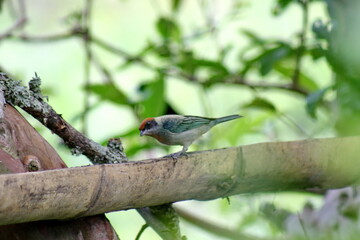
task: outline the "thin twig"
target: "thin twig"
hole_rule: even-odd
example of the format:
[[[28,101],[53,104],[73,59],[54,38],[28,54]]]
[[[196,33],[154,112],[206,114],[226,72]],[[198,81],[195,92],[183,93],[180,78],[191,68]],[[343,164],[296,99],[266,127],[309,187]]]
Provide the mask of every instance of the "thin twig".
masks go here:
[[[120,56],[124,58],[126,59],[124,60],[132,61],[136,63],[139,63],[144,66],[151,69],[155,69],[156,67],[147,62],[142,58],[140,57],[134,56],[119,48],[114,46],[107,42],[103,40],[98,37],[94,36],[92,36],[92,42],[105,50],[109,52]]]
[[[84,84],[85,88],[84,103],[84,107],[83,114],[81,114],[82,128],[82,133],[86,135],[87,133],[87,124],[86,120],[87,114],[90,108],[89,98],[90,96],[89,88],[88,87],[90,84],[91,65],[92,59],[92,52],[90,44],[91,44],[91,13],[93,4],[93,0],[87,0],[83,11],[82,21],[82,29],[84,30],[84,34],[82,36],[85,54],[86,55],[84,63]]]
[[[92,53],[92,62],[94,65],[102,74],[104,76],[105,82],[111,84],[115,86],[115,80],[113,76],[112,75],[111,71],[103,64],[102,64],[97,56],[93,51]]]
[[[73,37],[77,35],[75,35],[75,31],[76,30],[72,31],[61,33],[51,35],[39,36],[34,36],[26,34],[14,35],[8,37],[15,40],[17,40],[24,41],[32,43],[40,43],[53,42],[68,39]]]
[[[144,224],[141,228],[136,237],[135,236],[135,240],[140,240],[140,238],[143,233],[149,226],[148,224]]]
[[[224,81],[224,83],[228,83],[237,84],[243,85],[251,88],[255,88],[272,89],[272,88],[279,89],[287,90],[291,91],[307,96],[309,92],[299,86],[292,84],[269,83],[267,83],[250,81],[245,79],[238,75],[233,75]]]
[[[225,237],[230,239],[239,240],[239,239],[244,240],[266,240],[263,238],[259,238],[254,236],[250,236],[233,230],[222,227],[217,224],[212,223],[202,218],[196,216],[178,207],[174,207],[175,210],[179,216],[190,223],[191,223],[201,228],[218,236]]]
[[[282,122],[290,127],[292,127],[291,125],[295,126],[294,127],[298,132],[300,134],[307,138],[308,138],[312,137],[298,124],[293,120],[286,114],[281,112],[278,113],[278,115],[281,122],[282,120]]]
[[[300,74],[301,74],[302,60],[305,50],[306,40],[306,36],[308,25],[308,0],[301,0],[299,2],[302,8],[302,14],[303,12],[302,21],[302,28],[301,32],[299,36],[300,40],[299,47],[298,46],[295,62],[295,68],[294,73],[292,78],[292,82],[294,86],[295,87],[299,86]]]
[[[304,222],[299,213],[298,212],[297,216],[301,227],[304,233],[304,235],[307,240],[311,240],[307,232]]]

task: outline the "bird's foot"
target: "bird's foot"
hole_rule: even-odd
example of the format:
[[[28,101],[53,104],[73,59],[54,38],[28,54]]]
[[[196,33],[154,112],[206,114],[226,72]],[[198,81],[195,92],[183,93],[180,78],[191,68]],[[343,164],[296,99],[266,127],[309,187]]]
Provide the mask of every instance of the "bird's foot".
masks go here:
[[[182,151],[178,152],[176,152],[165,156],[162,158],[170,158],[170,157],[174,159],[175,160],[177,160],[180,156],[184,156],[188,157],[187,153]]]

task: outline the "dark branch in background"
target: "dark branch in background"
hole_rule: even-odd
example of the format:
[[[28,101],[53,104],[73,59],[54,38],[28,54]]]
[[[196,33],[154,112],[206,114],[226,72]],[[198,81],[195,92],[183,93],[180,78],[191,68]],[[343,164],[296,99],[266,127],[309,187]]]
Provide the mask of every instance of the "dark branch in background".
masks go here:
[[[225,80],[225,83],[233,83],[242,85],[247,86],[251,88],[270,89],[278,89],[287,90],[301,94],[307,96],[309,92],[299,86],[293,84],[289,84],[269,83],[260,83],[250,82],[247,80],[238,75],[230,77],[230,78]]]
[[[143,233],[146,229],[146,228],[150,227],[146,224],[144,224],[141,228],[136,237],[135,236],[135,240],[140,240],[140,238]]]
[[[205,219],[196,216],[180,208],[176,207],[175,210],[178,215],[186,221],[208,232],[210,232],[220,237],[224,237],[230,239],[237,240],[241,239],[242,240],[268,240],[268,238],[258,238],[253,236],[249,236],[234,230],[229,229],[222,227],[217,224],[212,223]]]
[[[251,82],[245,79],[239,75],[230,75],[226,78],[220,83],[233,84],[242,85],[248,87],[258,89],[278,89],[291,91],[306,96],[310,93],[306,90],[297,85],[291,84],[270,83],[256,82]],[[202,83],[206,83],[206,80],[193,75],[190,75],[177,69],[166,70],[165,72],[167,75],[180,78],[185,79],[189,81]]]
[[[136,56],[134,56],[119,48],[112,45],[97,37],[93,36],[92,37],[92,42],[103,49],[109,52],[110,53],[117,55],[123,58],[127,61],[131,61],[135,63],[138,63],[147,68],[152,69],[156,69],[156,66],[154,66],[140,57]]]
[[[238,75],[229,75],[227,78],[223,79],[223,83],[236,84],[243,85],[251,88],[272,89],[272,88],[292,91],[300,94],[306,96],[310,93],[309,92],[297,85],[291,84],[262,83],[256,83],[245,79]],[[111,53],[119,55],[123,57],[127,60],[130,60],[141,65],[150,69],[155,69],[155,67],[140,57],[135,57],[127,53],[123,50],[113,46],[100,39],[96,37],[92,38],[94,44],[96,44],[100,47],[110,52]],[[174,70],[172,69],[168,69],[164,71],[165,75],[176,77],[190,81],[202,83],[207,81],[196,76],[188,74],[178,69]]]
[[[13,35],[9,35],[8,38],[15,40],[19,40],[32,43],[41,43],[54,42],[69,39],[75,36],[82,34],[80,31],[82,30],[78,28],[75,28],[68,32],[60,33],[52,35],[38,36],[34,36],[26,34]]]
[[[127,61],[131,61],[151,70],[156,70],[158,67],[148,62],[141,57],[132,55],[121,49],[117,47],[112,45],[96,36],[90,36],[87,31],[78,26],[68,32],[62,33],[56,35],[42,36],[32,36],[24,34],[16,36],[13,35],[8,37],[18,40],[35,43],[39,43],[56,41],[68,39],[74,37],[78,37],[85,38],[84,35],[89,39],[88,41],[109,52],[113,54],[121,57]],[[230,75],[223,79],[222,83],[241,85],[252,88],[265,89],[278,89],[290,91],[306,96],[310,93],[298,85],[292,84],[268,83],[260,83],[242,78],[240,75]],[[162,72],[168,76],[175,77],[188,81],[197,82],[201,84],[206,82],[206,80],[193,75],[190,75],[178,69],[174,71],[173,69],[166,69]],[[93,59],[93,61],[103,73],[106,76],[109,76],[109,72],[105,70],[106,68],[98,61]],[[108,80],[111,78],[105,78]]]
[[[301,64],[303,56],[305,51],[306,43],[306,35],[308,27],[308,0],[300,0],[299,3],[301,5],[302,9],[302,15],[303,13],[302,20],[302,29],[300,34],[299,35],[300,42],[297,51],[295,62],[295,70],[292,78],[292,82],[295,89],[299,86],[299,81],[301,70]]]

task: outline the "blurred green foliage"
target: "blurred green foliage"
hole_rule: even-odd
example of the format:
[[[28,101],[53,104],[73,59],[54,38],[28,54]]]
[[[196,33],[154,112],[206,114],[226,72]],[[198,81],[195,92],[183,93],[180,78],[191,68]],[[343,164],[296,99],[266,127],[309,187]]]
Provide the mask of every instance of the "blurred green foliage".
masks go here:
[[[232,9],[222,22],[217,20],[211,10],[212,2],[199,1],[200,10],[205,14],[203,24],[185,22],[188,13],[184,10],[188,2],[183,0],[172,0],[165,4],[167,11],[158,10],[156,18],[152,26],[153,35],[142,39],[143,45],[136,51],[126,51],[120,47],[110,44],[103,35],[96,33],[86,19],[96,23],[97,19],[80,8],[72,11],[63,19],[67,29],[63,34],[37,37],[36,33],[23,31],[21,24],[15,25],[3,34],[0,33],[0,41],[22,41],[26,43],[41,42],[52,43],[76,38],[87,48],[86,57],[97,74],[86,74],[92,79],[86,79],[81,84],[88,106],[82,113],[83,125],[87,124],[86,119],[98,105],[110,103],[119,109],[125,108],[134,116],[133,121],[125,131],[119,132],[113,131],[112,135],[102,139],[104,145],[109,137],[121,137],[125,144],[125,150],[129,158],[140,158],[151,156],[155,149],[163,152],[169,149],[148,139],[140,139],[137,125],[143,118],[168,114],[189,114],[190,109],[197,104],[184,88],[170,89],[170,85],[175,81],[179,81],[199,90],[197,95],[202,111],[197,114],[202,114],[211,116],[215,113],[232,114],[239,113],[246,116],[240,124],[229,124],[227,128],[215,129],[205,138],[195,144],[194,149],[228,146],[266,140],[284,140],[308,137],[360,135],[360,28],[360,0],[272,0],[272,8],[267,10],[277,19],[295,9],[299,10],[301,24],[285,37],[267,35],[243,25],[237,30],[242,40],[227,38],[225,27],[245,20],[233,13],[241,13],[247,6],[242,0],[232,1]],[[326,231],[315,224],[302,224],[299,220],[300,232],[290,231],[286,224],[291,216],[296,215],[269,202],[262,205],[260,212],[247,211],[237,225],[237,231],[246,231],[259,222],[269,224],[269,235],[276,236],[289,234],[288,239],[314,239],[307,234],[315,234],[316,239],[351,239],[351,235],[357,232],[358,227],[351,228],[345,238],[337,238],[343,233],[334,225],[328,225]],[[121,78],[126,71],[130,71],[135,66],[147,75],[136,82],[136,92],[129,91]],[[331,79],[324,79],[324,75],[312,74],[313,66],[320,61],[331,71]],[[327,18],[310,20],[313,6],[323,8],[328,14]],[[344,218],[352,224],[358,221],[358,215],[348,211],[343,215],[336,212],[334,216]],[[104,52],[112,56],[113,67],[102,63]],[[0,69],[6,72],[8,62],[2,59]],[[0,1],[0,15],[4,10],[4,1]],[[305,214],[311,208],[307,204],[301,214]],[[222,98],[214,96],[218,91],[222,94]],[[239,91],[235,97],[230,91]],[[312,233],[305,233],[307,228],[311,229]],[[282,137],[281,132],[286,132],[286,138]],[[102,81],[91,81],[94,77]],[[222,111],[212,109],[214,105]],[[262,17],[260,12],[256,18]],[[97,101],[89,101],[93,97]],[[211,42],[211,47],[205,44]],[[80,118],[75,118],[76,124]],[[222,93],[219,89],[225,89]]]

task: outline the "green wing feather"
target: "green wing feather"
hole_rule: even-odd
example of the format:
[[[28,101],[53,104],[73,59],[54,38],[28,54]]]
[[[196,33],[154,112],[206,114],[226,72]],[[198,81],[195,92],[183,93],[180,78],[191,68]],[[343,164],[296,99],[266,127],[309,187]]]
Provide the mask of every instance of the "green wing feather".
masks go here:
[[[178,119],[170,119],[166,122],[163,124],[163,128],[166,129],[171,132],[175,133],[179,133],[209,124],[212,121],[216,119],[212,118],[208,118],[193,116],[184,116],[184,118],[183,119],[179,121]]]

